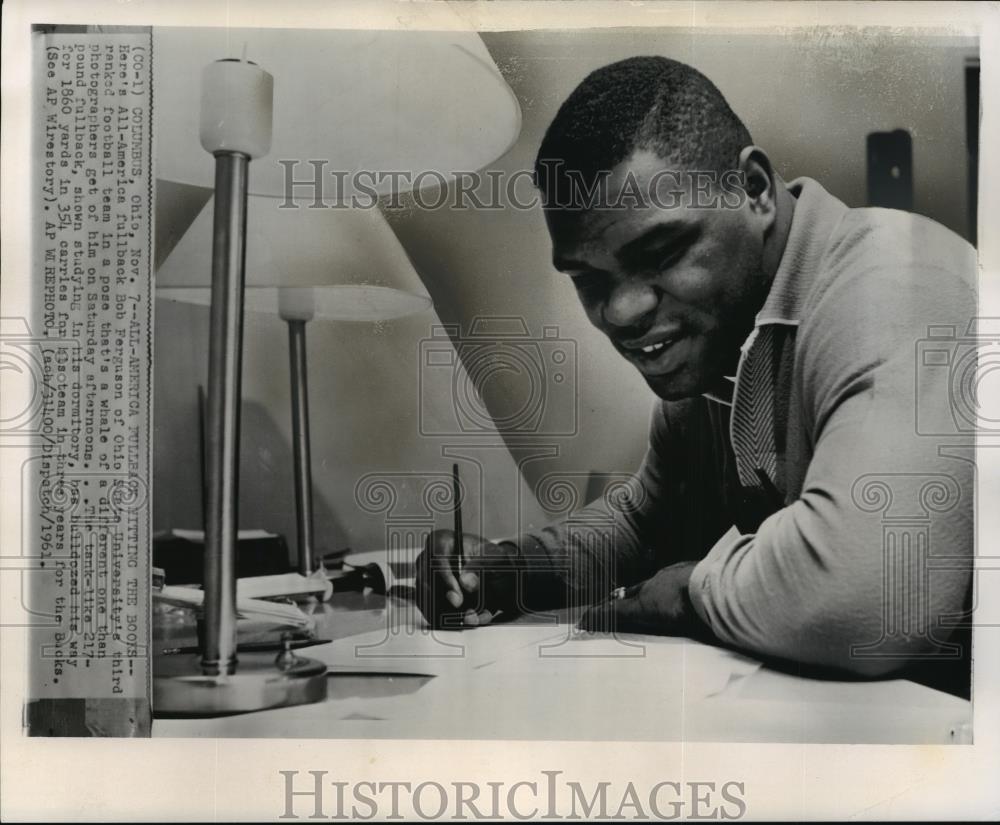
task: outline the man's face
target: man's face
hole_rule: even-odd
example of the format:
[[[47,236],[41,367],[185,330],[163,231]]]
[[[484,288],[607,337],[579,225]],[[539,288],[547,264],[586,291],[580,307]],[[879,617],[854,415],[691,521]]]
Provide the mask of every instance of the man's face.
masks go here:
[[[659,174],[659,198],[645,205],[635,204],[620,209],[546,210],[555,267],[571,276],[590,321],[607,335],[619,352],[638,369],[652,389],[663,399],[676,399],[701,394],[735,369],[740,347],[751,330],[768,288],[762,265],[765,223],[744,197],[729,192],[724,205],[721,189],[712,189],[714,206],[697,209],[686,194],[695,192],[696,178],[687,170],[664,177],[665,161],[650,151],[637,151],[613,169],[607,185],[612,201],[630,176],[646,193]],[[671,198],[667,192],[680,189],[685,195]]]

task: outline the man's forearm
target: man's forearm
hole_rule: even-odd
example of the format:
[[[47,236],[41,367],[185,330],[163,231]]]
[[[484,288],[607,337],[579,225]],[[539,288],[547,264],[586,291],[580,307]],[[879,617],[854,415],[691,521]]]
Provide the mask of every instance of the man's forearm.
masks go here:
[[[508,543],[515,548],[521,579],[522,609],[539,610],[591,602],[605,598],[614,587],[638,582],[652,575],[658,567],[670,561],[670,515],[674,509],[668,482],[668,468],[678,465],[669,447],[672,443],[662,403],[657,403],[653,411],[648,449],[638,473],[608,501],[601,500],[541,529],[528,531]]]
[[[503,543],[516,549],[521,609],[535,611],[573,605],[588,604],[605,597],[614,587],[639,581],[655,572],[655,565],[649,539],[635,524],[621,517],[615,518],[601,507],[586,508],[568,519],[522,535],[515,541]]]

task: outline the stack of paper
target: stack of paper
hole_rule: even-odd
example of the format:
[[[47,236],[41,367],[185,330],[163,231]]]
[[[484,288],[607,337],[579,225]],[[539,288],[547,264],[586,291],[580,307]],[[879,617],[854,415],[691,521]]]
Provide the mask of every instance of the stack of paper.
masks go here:
[[[239,618],[273,625],[279,627],[311,631],[315,631],[315,619],[305,613],[295,605],[238,596],[236,607]],[[166,585],[159,590],[153,591],[152,595],[154,600],[175,606],[200,610],[204,602],[204,591],[194,587]]]

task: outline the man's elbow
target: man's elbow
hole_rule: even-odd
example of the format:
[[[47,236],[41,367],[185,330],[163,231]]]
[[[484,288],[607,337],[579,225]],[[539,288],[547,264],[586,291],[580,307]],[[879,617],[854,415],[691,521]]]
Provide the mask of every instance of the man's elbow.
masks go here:
[[[839,668],[849,675],[866,679],[886,679],[902,671],[911,660],[905,654],[899,657],[891,657],[875,655],[859,655],[848,653],[847,657]]]
[[[926,632],[918,632],[916,628],[925,624],[915,620],[901,624],[915,629],[909,633],[895,632],[884,615],[881,604],[866,605],[854,604],[821,605],[811,612],[803,624],[804,636],[813,640],[812,658],[816,664],[856,677],[868,679],[885,679],[899,674],[912,664],[925,659],[939,649],[940,641]]]
[[[802,658],[808,663],[833,672],[856,678],[871,679],[881,679],[888,678],[905,667],[912,657],[918,656],[916,652],[894,650],[892,655],[880,655],[878,649],[858,643],[861,633],[841,632],[832,631],[831,622],[816,618],[814,627],[807,635],[813,639]]]

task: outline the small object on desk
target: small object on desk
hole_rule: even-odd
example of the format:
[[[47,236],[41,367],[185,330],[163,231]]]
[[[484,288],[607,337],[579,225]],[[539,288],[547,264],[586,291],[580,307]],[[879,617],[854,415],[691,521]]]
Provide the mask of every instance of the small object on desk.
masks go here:
[[[291,634],[283,633],[280,642],[280,650],[275,660],[275,666],[281,670],[289,670],[294,667],[298,660],[293,649]]]
[[[362,592],[369,589],[378,594],[383,595],[387,592],[387,584],[385,575],[381,567],[376,562],[357,566],[345,564],[343,570],[330,576],[330,582],[334,592]]]
[[[453,501],[454,523],[454,540],[456,552],[457,567],[459,575],[461,574],[464,566],[463,530],[461,504],[460,485],[458,464],[453,462]]]
[[[353,553],[352,548],[348,546],[337,550],[325,553],[321,558],[321,567],[327,570],[337,570],[342,569],[345,557]]]
[[[359,568],[371,563],[377,564],[382,570],[389,586],[398,581],[404,580],[412,584],[415,577],[415,562],[422,548],[414,546],[403,546],[390,549],[382,549],[353,552],[344,558],[343,568]],[[329,571],[332,579],[336,577],[336,571]]]

